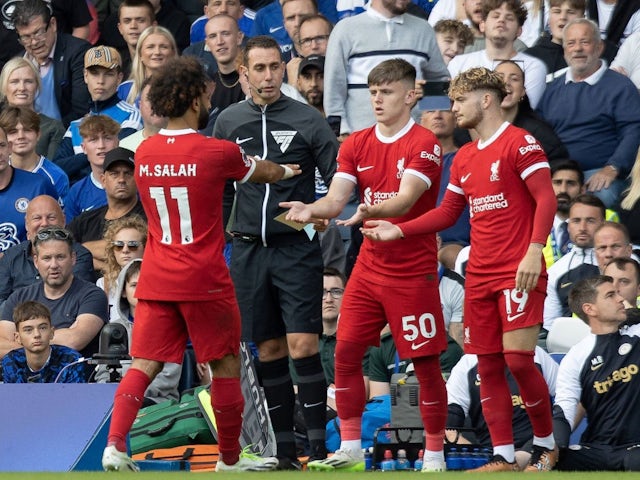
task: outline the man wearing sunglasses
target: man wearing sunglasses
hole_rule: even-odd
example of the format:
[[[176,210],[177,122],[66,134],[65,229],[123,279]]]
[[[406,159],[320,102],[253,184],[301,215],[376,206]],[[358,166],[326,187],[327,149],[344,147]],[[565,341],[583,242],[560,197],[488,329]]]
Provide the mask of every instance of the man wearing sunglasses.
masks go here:
[[[46,2],[42,0],[25,0],[17,3],[12,18],[20,43],[26,51],[26,57],[36,65],[42,78],[42,88],[36,100],[36,110],[52,118],[60,120],[67,126],[74,119],[79,118],[88,112],[90,96],[83,77],[84,65],[84,54],[91,46],[88,42],[63,33],[58,33],[57,22]]]
[[[30,285],[38,281],[40,277],[36,268],[33,257],[34,252],[33,245],[37,234],[41,229],[53,226],[62,227],[65,223],[65,218],[61,208],[56,199],[48,195],[39,195],[31,200],[28,205],[25,216],[25,223],[27,234],[27,241],[23,242],[8,249],[0,260],[0,307],[12,292],[22,287]],[[79,243],[74,242],[73,249],[76,256],[76,261],[73,271],[75,276],[90,282],[95,282],[95,274],[91,253]]]
[[[52,343],[63,345],[78,351],[86,358],[91,356],[98,351],[98,339],[100,330],[108,320],[108,304],[106,294],[94,284],[75,277],[73,271],[76,261],[73,236],[69,231],[56,226],[50,226],[38,231],[33,240],[34,262],[41,280],[31,285],[18,289],[8,297],[0,313],[0,356],[21,346],[15,342],[15,325],[12,320],[13,308],[26,301],[36,301],[48,307],[51,312],[52,325],[57,331]]]
[[[136,184],[134,180],[134,153],[127,149],[119,147],[107,152],[104,158],[103,171],[100,177],[107,199],[107,205],[86,211],[75,218],[68,226],[76,239],[92,252],[95,270],[102,270],[105,266],[105,250],[106,244],[103,239],[103,235],[108,223],[122,217],[137,215],[146,220],[146,215],[138,198]]]

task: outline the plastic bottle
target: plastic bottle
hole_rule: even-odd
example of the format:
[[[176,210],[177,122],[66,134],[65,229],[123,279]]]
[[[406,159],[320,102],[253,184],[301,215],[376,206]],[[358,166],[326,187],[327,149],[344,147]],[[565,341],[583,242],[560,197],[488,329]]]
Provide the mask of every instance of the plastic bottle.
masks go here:
[[[391,450],[385,450],[384,455],[384,459],[381,463],[381,470],[384,471],[391,471],[395,470],[395,461],[393,458]]]
[[[482,454],[479,448],[474,448],[473,451],[472,455],[473,463],[473,468],[477,468],[484,465],[486,463]]]
[[[471,452],[469,452],[468,448],[464,447],[461,450],[461,468],[464,470],[469,470],[474,468],[474,461]]]
[[[396,470],[409,470],[411,467],[410,461],[407,459],[406,450],[402,449],[399,449],[397,453],[396,466]]]
[[[424,451],[422,448],[419,452],[418,457],[415,461],[414,464],[414,470],[417,471],[421,471],[423,464]]]
[[[372,450],[373,452],[373,447],[371,447],[367,449],[363,449],[365,465],[365,470],[369,471],[373,469],[373,457]]]
[[[447,470],[462,470],[462,463],[460,455],[456,448],[451,448],[450,452],[446,458],[446,462]]]

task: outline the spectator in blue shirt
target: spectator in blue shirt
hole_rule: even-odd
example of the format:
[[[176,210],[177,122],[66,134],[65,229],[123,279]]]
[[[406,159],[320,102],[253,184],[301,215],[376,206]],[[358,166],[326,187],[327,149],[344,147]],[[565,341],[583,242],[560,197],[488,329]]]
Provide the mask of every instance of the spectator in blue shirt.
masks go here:
[[[9,383],[85,383],[84,367],[79,353],[73,349],[60,345],[52,345],[51,342],[54,337],[54,328],[51,323],[51,313],[45,305],[34,301],[26,301],[15,308],[13,312],[13,319],[16,327],[15,340],[24,347],[14,350],[5,355],[2,360],[3,382]]]

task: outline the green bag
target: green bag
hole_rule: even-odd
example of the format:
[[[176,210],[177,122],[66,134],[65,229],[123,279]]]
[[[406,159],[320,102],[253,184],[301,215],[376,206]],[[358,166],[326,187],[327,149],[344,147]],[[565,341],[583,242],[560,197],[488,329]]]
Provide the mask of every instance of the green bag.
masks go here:
[[[170,448],[184,445],[197,444],[215,444],[216,440],[206,420],[197,400],[198,392],[209,387],[204,386],[183,392],[180,401],[170,400],[154,405],[140,409],[130,432],[130,447],[133,454],[161,448]]]

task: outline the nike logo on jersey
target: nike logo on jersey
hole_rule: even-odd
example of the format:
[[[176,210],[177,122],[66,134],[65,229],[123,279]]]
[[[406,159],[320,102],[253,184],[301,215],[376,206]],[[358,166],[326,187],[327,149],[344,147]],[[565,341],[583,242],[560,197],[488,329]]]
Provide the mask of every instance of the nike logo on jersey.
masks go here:
[[[466,175],[465,175],[460,178],[461,183],[465,183],[467,179],[471,176],[471,173],[470,173]]]
[[[511,322],[524,315],[525,315],[526,312],[522,312],[515,315],[507,315],[507,321],[510,322]]]
[[[533,403],[529,403],[525,402],[525,407],[528,408],[532,408],[538,405],[542,402],[542,399],[539,399],[539,400]]]
[[[269,29],[269,33],[273,33],[280,30],[284,28],[283,26],[280,26],[276,27],[270,27]]]
[[[431,402],[421,401],[422,405],[426,406],[430,406],[439,404],[441,402],[437,401],[433,401]]]
[[[602,367],[604,365],[601,363],[599,364],[593,365],[590,367],[592,371],[595,371]]]
[[[235,141],[236,144],[240,145],[244,143],[253,139],[253,137],[251,137],[240,139],[238,136]]]
[[[573,282],[565,282],[567,283],[562,283],[560,286],[561,289],[563,289],[571,285],[572,285]]]
[[[374,168],[373,164],[372,166],[361,167],[359,164],[356,168],[357,172],[363,172],[370,169]]]
[[[412,343],[411,348],[413,351],[417,350],[430,342],[430,340],[429,340],[416,344]]]
[[[310,408],[322,405],[325,402],[319,402],[311,404],[307,404],[306,402],[302,405],[304,405],[304,408]]]

